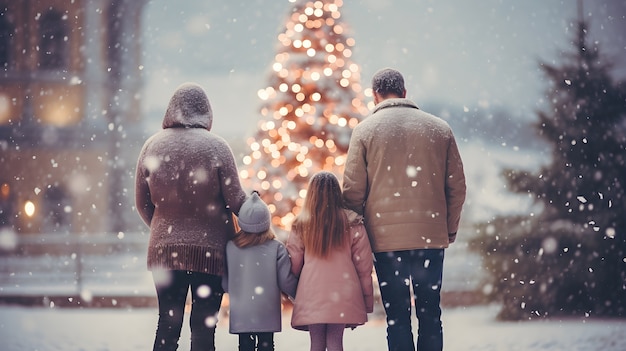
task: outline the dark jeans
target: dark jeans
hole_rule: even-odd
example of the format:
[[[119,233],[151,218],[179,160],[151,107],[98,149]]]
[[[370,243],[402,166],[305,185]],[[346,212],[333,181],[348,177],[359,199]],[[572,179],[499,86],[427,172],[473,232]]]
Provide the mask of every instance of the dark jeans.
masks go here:
[[[192,296],[192,302],[190,319],[191,337],[191,351],[198,351],[216,350],[214,341],[217,318],[223,295],[220,276],[195,272],[174,270],[168,271],[153,272],[159,307],[159,316],[153,350],[165,351],[173,351],[177,349],[183,323],[184,310],[189,288],[191,288]]]
[[[375,266],[380,288],[382,300],[387,316],[387,335],[388,347],[390,351],[415,351],[411,322],[411,305],[410,284],[412,284],[414,295],[414,301],[418,324],[417,351],[443,350],[443,336],[441,318],[440,297],[444,255],[444,249],[417,249],[413,250],[375,253]]]
[[[274,333],[270,332],[265,332],[263,333],[243,333],[239,334],[239,351],[274,351],[274,343],[273,339]]]

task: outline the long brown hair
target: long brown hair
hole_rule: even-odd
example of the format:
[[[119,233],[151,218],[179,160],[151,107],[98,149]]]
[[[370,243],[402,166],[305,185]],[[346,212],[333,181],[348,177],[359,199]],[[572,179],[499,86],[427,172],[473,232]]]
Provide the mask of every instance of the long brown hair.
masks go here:
[[[325,170],[314,175],[310,180],[307,192],[301,212],[295,219],[293,225],[294,231],[298,232],[302,237],[305,249],[310,253],[316,256],[325,257],[334,249],[341,247],[347,243],[347,235],[348,223],[344,209],[341,189],[338,181],[334,174]]]
[[[249,233],[241,230],[236,234],[232,240],[237,247],[242,248],[253,246],[260,245],[266,242],[275,238],[275,234],[270,227],[267,231],[260,233]]]

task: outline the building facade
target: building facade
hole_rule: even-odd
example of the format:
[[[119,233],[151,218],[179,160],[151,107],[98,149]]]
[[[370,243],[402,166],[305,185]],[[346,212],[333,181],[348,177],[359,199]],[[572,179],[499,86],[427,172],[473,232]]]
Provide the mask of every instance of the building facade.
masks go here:
[[[141,16],[146,0],[0,0],[0,228],[8,228],[19,236],[34,233],[81,233],[122,232],[128,230],[133,217],[132,182],[138,143],[142,141],[140,101],[142,84],[141,57]]]

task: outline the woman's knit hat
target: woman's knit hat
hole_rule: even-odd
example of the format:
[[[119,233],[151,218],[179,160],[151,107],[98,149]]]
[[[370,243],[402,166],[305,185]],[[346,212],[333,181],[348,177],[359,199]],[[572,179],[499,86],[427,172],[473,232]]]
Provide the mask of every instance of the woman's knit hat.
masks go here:
[[[242,205],[239,212],[238,221],[239,227],[244,231],[250,233],[262,233],[267,231],[270,227],[270,223],[271,219],[270,212],[268,207],[259,196],[257,192],[253,192],[245,201]]]

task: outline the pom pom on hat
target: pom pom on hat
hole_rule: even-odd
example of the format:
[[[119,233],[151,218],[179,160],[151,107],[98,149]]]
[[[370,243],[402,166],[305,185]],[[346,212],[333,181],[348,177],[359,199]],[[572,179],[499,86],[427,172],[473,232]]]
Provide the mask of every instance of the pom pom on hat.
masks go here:
[[[270,227],[271,215],[268,207],[259,196],[257,192],[253,192],[251,196],[247,198],[240,208],[238,219],[238,224],[243,231],[250,233],[261,233],[267,231]]]

